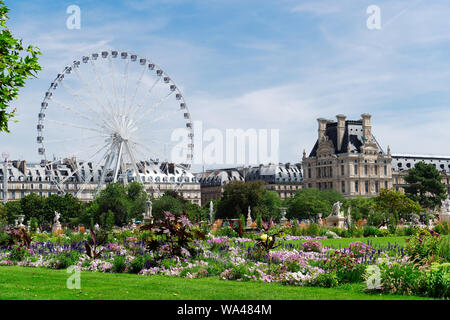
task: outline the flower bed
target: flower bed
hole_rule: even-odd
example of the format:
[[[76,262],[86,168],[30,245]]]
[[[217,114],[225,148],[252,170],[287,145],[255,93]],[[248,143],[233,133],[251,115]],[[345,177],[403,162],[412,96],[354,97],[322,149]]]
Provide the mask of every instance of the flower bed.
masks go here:
[[[259,239],[216,237],[195,237],[196,229],[187,221],[168,215],[165,227],[155,226],[151,230],[129,231],[125,234],[117,233],[103,239],[110,239],[102,243],[101,238],[92,234],[89,240],[69,241],[62,235],[55,241],[35,241],[27,244],[21,243],[0,247],[0,265],[18,265],[28,267],[40,267],[62,269],[74,265],[82,270],[100,272],[133,273],[143,275],[162,275],[188,278],[219,277],[224,280],[245,281],[276,282],[288,285],[333,287],[341,284],[374,280],[380,284],[368,288],[388,292],[448,297],[449,268],[437,257],[438,240],[428,237],[437,237],[435,233],[419,232],[416,238],[410,240],[407,252],[395,244],[390,244],[386,247],[378,247],[358,241],[351,243],[347,248],[335,249],[322,246],[317,237],[285,237],[283,241],[278,241],[276,247],[268,244],[276,242],[275,235],[262,234]],[[414,258],[421,257],[434,263],[434,270],[421,263],[419,270],[407,253],[414,254],[418,252]],[[424,248],[414,249],[415,243],[423,244]],[[289,242],[292,240],[303,240],[303,243]],[[424,253],[431,250],[431,254]],[[152,233],[155,228],[157,233]]]

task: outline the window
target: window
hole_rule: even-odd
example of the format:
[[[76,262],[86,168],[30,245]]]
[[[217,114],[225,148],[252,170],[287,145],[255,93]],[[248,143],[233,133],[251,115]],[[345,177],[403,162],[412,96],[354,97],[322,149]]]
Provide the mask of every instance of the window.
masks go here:
[[[312,178],[311,169],[312,168],[308,168],[308,178],[312,179],[310,178]]]
[[[385,189],[388,189],[388,183],[389,182],[385,181]]]
[[[364,172],[367,177],[368,174],[368,167],[366,164],[364,167]]]
[[[384,169],[384,175],[387,176],[387,167],[385,164]]]
[[[376,164],[374,167],[374,171],[375,175],[378,175],[378,167]]]
[[[355,187],[355,192],[359,192],[358,189],[359,189],[358,182],[359,181],[355,181],[354,185]]]
[[[369,193],[369,181],[365,181],[365,192],[366,194]]]
[[[345,166],[343,165],[341,165],[341,176],[344,176],[345,174]]]
[[[356,163],[354,166],[354,174],[357,175],[358,170],[358,166]]]
[[[333,176],[332,171],[333,173],[332,168],[333,167],[329,167],[329,176],[332,177]]]
[[[377,181],[375,181],[375,192],[378,193],[379,191],[379,182]]]
[[[341,192],[344,193],[345,193],[345,181],[342,181],[341,184]]]

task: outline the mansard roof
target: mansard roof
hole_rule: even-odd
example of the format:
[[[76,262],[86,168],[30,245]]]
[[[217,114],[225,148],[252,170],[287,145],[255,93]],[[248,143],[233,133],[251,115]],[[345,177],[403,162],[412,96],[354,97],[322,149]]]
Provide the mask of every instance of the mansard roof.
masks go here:
[[[362,120],[345,120],[345,129],[342,144],[340,149],[338,149],[337,134],[337,122],[330,120],[326,125],[326,129],[325,134],[332,143],[334,147],[334,153],[336,154],[347,153],[349,149],[351,153],[361,153],[361,147],[364,143],[363,132],[363,125]],[[309,155],[309,157],[317,157],[318,141],[317,139],[316,142],[312,150]],[[376,141],[378,146],[383,154],[381,147],[376,140],[374,136],[371,137]]]

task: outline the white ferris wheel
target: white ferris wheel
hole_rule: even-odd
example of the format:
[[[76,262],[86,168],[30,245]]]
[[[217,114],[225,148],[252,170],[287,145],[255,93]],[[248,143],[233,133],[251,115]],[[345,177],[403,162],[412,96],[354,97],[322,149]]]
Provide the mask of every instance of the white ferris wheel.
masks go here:
[[[58,192],[64,193],[66,183],[76,181],[81,186],[78,192],[83,192],[86,186],[95,184],[96,193],[108,183],[120,181],[126,184],[131,180],[154,185],[155,181],[150,178],[146,179],[146,174],[152,171],[151,167],[164,163],[166,169],[170,168],[181,175],[174,181],[178,188],[184,181],[183,176],[190,168],[193,157],[193,126],[188,108],[180,90],[170,77],[156,64],[133,53],[111,50],[91,54],[80,59],[65,67],[51,84],[43,99],[38,117],[37,132],[38,153],[42,156],[41,166],[45,168]],[[176,141],[172,141],[172,133],[177,129],[185,133]],[[70,169],[61,174],[55,167],[70,164]],[[177,161],[171,161],[175,154]]]

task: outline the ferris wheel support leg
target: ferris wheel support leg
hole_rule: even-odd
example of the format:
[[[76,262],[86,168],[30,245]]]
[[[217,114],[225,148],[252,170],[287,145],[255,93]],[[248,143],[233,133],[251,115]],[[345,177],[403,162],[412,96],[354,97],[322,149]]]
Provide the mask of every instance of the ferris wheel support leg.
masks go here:
[[[117,182],[118,174],[119,169],[121,165],[121,161],[123,148],[123,142],[124,141],[120,142],[119,152],[118,153],[117,160],[114,173],[113,180],[114,183]]]
[[[108,167],[109,168],[110,166],[112,161],[112,157],[111,154],[108,154],[107,159],[106,157],[105,165],[102,171],[99,181],[96,193],[96,195],[100,193],[103,184],[104,184],[106,172]]]
[[[143,182],[139,173],[139,171],[136,165],[136,160],[133,154],[130,149],[128,142],[125,142],[125,145],[127,153],[128,153],[132,163],[133,168],[135,171],[137,178],[138,182],[142,184],[143,184]]]
[[[7,161],[5,160],[3,172],[3,203],[7,203],[8,201],[8,179],[9,181],[8,174]]]

